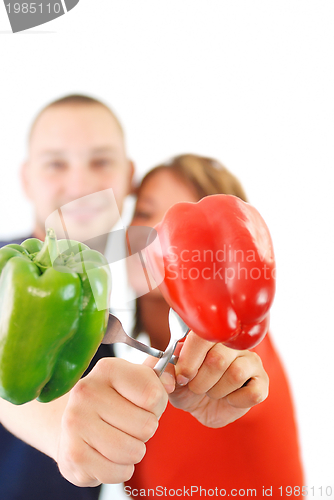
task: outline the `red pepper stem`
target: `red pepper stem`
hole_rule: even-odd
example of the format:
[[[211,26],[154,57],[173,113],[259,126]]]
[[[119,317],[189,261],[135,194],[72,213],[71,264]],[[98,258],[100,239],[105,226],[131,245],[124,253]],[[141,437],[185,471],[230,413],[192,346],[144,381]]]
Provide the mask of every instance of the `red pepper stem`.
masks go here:
[[[59,252],[56,235],[53,229],[48,228],[46,234],[45,240],[43,245],[40,251],[35,255],[34,262],[41,268],[47,268],[52,267],[53,261],[59,256]]]

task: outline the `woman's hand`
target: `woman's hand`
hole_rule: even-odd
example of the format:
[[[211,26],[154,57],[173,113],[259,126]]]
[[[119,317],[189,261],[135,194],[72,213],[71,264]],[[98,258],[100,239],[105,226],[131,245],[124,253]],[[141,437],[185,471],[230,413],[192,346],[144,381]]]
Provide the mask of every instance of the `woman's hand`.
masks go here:
[[[146,366],[135,365],[120,359],[106,358],[99,361],[89,375],[79,381],[71,391],[61,422],[57,460],[59,468],[64,477],[74,484],[80,486],[95,486],[101,483],[117,483],[126,481],[132,476],[135,464],[142,459],[146,451],[145,442],[152,437],[158,426],[158,421],[167,404],[167,394],[161,382],[152,369]]]
[[[251,407],[263,401],[268,396],[269,379],[263,367],[261,359],[256,353],[248,351],[240,351],[228,348],[219,343],[215,344],[202,339],[190,331],[179,353],[179,359],[175,367],[176,386],[174,392],[168,395],[170,402],[176,407],[189,412],[200,422],[206,426],[215,428],[222,427],[236,420],[248,412]],[[167,369],[171,374],[171,367]]]

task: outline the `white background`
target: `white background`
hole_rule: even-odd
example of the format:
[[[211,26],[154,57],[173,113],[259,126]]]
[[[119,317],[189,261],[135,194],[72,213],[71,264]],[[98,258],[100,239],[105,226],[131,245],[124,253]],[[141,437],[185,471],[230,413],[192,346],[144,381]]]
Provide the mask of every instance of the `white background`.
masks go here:
[[[20,188],[19,165],[24,158],[27,129],[36,112],[50,100],[70,92],[90,93],[107,101],[120,117],[125,127],[130,155],[135,160],[139,174],[172,155],[184,152],[193,152],[216,157],[240,178],[251,201],[264,217],[271,231],[276,252],[278,271],[277,295],[272,312],[272,334],[289,374],[295,400],[308,486],[315,487],[314,498],[323,498],[317,488],[333,485],[334,454],[333,407],[333,301],[334,297],[333,246],[333,222],[334,42],[334,2],[294,1],[273,2],[263,1],[186,0],[152,1],[134,0],[81,0],[77,7],[65,16],[28,32],[12,35],[3,3],[0,4],[0,52],[1,76],[0,115],[0,239],[29,232],[32,226],[31,209]]]

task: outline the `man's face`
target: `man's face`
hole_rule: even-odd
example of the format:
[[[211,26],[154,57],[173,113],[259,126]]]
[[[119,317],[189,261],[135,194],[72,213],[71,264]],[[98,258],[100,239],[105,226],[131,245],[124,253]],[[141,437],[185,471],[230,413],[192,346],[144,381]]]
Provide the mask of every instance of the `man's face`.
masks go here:
[[[102,105],[61,105],[49,108],[43,112],[36,122],[31,135],[28,160],[22,170],[24,188],[35,209],[36,221],[35,236],[43,238],[46,218],[53,212],[74,200],[112,187],[119,212],[121,213],[124,197],[128,194],[131,182],[133,167],[126,156],[123,135],[114,117]],[[89,240],[91,232],[89,228],[96,229],[98,221],[110,219],[110,209],[107,197],[102,195],[89,197],[79,203],[67,205],[66,221],[70,229],[69,234],[71,239]]]

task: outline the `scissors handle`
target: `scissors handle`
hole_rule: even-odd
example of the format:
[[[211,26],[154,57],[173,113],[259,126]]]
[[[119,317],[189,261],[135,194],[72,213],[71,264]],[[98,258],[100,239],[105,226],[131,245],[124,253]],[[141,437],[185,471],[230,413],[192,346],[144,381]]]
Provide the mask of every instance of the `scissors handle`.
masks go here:
[[[169,343],[164,353],[155,366],[154,370],[158,377],[160,377],[168,364],[175,356],[173,356],[174,352],[179,341],[185,337],[189,333],[190,329],[189,328],[175,311],[171,308],[169,311],[169,317],[170,339]]]

